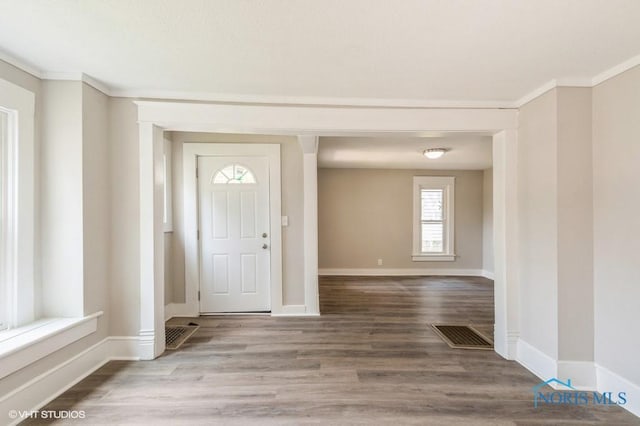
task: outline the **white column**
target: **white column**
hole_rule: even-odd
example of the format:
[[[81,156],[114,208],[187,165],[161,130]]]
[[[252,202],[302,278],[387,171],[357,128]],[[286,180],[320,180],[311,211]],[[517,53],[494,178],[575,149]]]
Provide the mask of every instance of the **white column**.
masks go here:
[[[140,359],[154,359],[165,351],[164,323],[164,272],[163,211],[163,136],[162,129],[150,123],[144,122],[139,124],[140,174],[140,282],[141,286],[140,299]]]
[[[305,299],[306,315],[319,315],[318,263],[318,213],[317,190],[317,162],[318,136],[302,135],[297,137],[303,152],[304,202],[304,265]]]
[[[494,255],[495,269],[494,290],[495,312],[494,345],[497,353],[507,359],[515,359],[519,334],[519,284],[517,280],[517,152],[517,131],[512,129],[503,131],[493,136],[494,200],[493,204],[494,212]]]

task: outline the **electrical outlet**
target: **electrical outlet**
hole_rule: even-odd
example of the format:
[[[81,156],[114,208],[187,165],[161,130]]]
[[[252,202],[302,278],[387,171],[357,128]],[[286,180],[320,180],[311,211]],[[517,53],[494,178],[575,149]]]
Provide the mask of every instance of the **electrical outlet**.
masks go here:
[[[384,265],[383,264],[383,260],[382,259],[378,259],[377,261],[377,265],[380,266]]]

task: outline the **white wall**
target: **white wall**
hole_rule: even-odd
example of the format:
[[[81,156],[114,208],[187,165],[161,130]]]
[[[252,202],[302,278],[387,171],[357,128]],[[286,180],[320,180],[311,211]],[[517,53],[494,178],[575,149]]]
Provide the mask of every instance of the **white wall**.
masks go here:
[[[482,209],[482,219],[483,223],[482,240],[482,268],[486,273],[493,274],[495,266],[494,265],[493,225],[493,168],[483,170],[483,187],[482,192],[483,196]]]
[[[44,317],[83,316],[83,284],[84,280],[83,259],[83,116],[82,82],[69,81],[45,81],[42,85],[43,113],[42,117],[41,174],[41,255],[43,284],[42,291],[43,311]]]
[[[84,295],[84,315],[90,314],[101,310],[105,312],[104,321],[109,321],[108,308],[110,279],[109,242],[111,228],[109,210],[111,202],[109,187],[110,167],[108,145],[108,108],[109,98],[101,92],[83,83],[82,90],[82,105],[83,111],[82,124],[83,138],[82,157],[83,209],[83,252],[84,266],[83,271]]]
[[[640,386],[640,343],[638,339],[638,326],[640,322],[640,113],[640,67],[636,67],[593,88],[594,233],[595,330],[595,359],[596,363]]]

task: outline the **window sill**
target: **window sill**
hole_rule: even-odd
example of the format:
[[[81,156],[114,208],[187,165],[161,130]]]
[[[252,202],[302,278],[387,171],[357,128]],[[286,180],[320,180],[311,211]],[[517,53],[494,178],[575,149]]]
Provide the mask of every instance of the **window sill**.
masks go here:
[[[441,261],[456,261],[456,254],[426,254],[420,253],[422,254],[412,254],[412,260],[418,262]]]
[[[0,379],[5,377],[22,368],[96,331],[97,327],[97,320],[104,312],[98,312],[82,318],[52,318],[39,320],[31,324],[18,328],[0,332]]]

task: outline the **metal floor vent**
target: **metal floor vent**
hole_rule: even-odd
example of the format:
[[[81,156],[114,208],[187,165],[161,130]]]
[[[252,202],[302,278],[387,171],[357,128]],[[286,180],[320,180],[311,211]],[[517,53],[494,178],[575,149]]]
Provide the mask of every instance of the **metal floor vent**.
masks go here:
[[[200,326],[196,326],[186,325],[185,326],[179,325],[167,325],[165,328],[165,339],[166,349],[170,350],[174,350],[179,348]]]
[[[462,325],[431,324],[435,332],[452,348],[493,350],[493,341],[476,330],[472,326]]]

